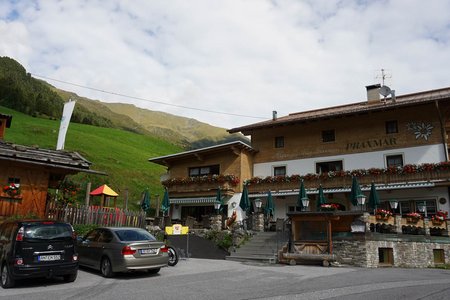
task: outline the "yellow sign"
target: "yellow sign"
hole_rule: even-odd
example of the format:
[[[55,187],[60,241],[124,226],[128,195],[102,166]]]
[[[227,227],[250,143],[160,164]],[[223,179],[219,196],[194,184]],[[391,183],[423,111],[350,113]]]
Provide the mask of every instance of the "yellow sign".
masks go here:
[[[165,230],[166,234],[171,235],[184,235],[188,234],[189,230],[189,227],[187,226],[183,226],[180,224],[172,224],[174,225],[165,227]]]

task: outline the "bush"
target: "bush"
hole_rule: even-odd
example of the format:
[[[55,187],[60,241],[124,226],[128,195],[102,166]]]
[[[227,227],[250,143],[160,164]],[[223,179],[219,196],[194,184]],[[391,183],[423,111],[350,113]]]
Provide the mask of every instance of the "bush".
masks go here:
[[[81,237],[85,235],[90,231],[98,227],[98,225],[94,224],[76,224],[78,225],[73,225],[73,227],[77,235],[77,236],[81,236]]]
[[[232,245],[232,236],[230,232],[224,231],[219,231],[212,230],[205,232],[205,238],[210,240],[214,242],[217,246],[224,249],[228,251],[228,250]]]

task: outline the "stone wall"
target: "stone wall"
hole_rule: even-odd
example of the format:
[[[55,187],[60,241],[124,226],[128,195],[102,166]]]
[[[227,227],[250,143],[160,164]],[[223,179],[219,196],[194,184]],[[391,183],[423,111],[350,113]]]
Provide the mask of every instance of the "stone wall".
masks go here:
[[[333,253],[339,263],[363,267],[372,267],[389,266],[379,262],[379,248],[388,248],[392,249],[393,255],[393,262],[392,266],[399,267],[425,268],[435,265],[434,260],[433,249],[444,249],[445,263],[450,263],[450,240],[446,239],[437,239],[422,237],[403,237],[395,236],[395,238],[385,235],[378,235],[374,237],[363,236],[351,239],[335,239],[333,242]]]

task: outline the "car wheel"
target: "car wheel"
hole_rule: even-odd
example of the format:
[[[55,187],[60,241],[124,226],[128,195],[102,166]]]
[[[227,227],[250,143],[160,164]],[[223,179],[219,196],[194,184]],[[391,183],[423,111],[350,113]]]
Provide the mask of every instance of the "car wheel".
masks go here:
[[[15,280],[11,277],[6,263],[4,263],[1,268],[0,272],[1,274],[1,278],[0,282],[2,287],[5,288],[9,288],[14,287],[15,283]]]
[[[63,276],[64,281],[67,282],[73,282],[75,281],[77,277],[77,273],[73,273],[75,274],[68,274]]]
[[[178,255],[175,249],[171,247],[168,247],[168,254],[169,258],[168,263],[169,266],[175,266],[178,262]]]
[[[150,269],[149,268],[148,273],[153,274],[157,274],[160,270],[160,268],[155,268],[157,269]]]
[[[112,266],[110,261],[109,258],[105,257],[104,257],[101,262],[101,272],[104,277],[109,278],[113,277],[114,275],[113,271],[112,270]]]

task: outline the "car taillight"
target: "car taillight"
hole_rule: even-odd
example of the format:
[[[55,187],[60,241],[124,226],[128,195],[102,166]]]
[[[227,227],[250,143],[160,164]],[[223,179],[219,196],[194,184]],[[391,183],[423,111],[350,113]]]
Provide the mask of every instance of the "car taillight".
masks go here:
[[[16,241],[23,241],[24,229],[25,228],[21,227],[18,232],[16,236]]]
[[[165,244],[164,246],[160,247],[160,251],[163,252],[168,252],[168,248],[169,249]]]
[[[123,246],[122,252],[121,250],[122,255],[131,255],[135,254],[136,250],[133,249],[129,246],[125,246],[124,248]]]
[[[15,265],[23,265],[23,259],[21,258],[16,258],[14,262]]]
[[[78,255],[76,254],[74,254],[72,260],[74,261],[78,261]]]

